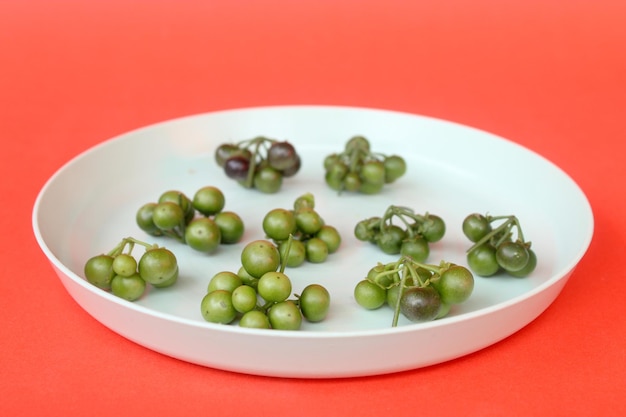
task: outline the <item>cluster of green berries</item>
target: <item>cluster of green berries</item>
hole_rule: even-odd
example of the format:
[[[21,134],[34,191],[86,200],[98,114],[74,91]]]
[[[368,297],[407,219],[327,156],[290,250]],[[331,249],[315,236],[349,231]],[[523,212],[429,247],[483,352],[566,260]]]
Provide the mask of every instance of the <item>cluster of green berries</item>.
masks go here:
[[[512,276],[521,278],[527,276],[533,272],[537,265],[537,256],[531,248],[531,243],[525,240],[518,218],[514,215],[500,216],[483,215],[478,213],[474,213],[467,216],[463,221],[462,228],[464,234],[473,244],[467,251],[467,262],[469,267],[478,275],[485,277],[492,276],[502,270]]]
[[[119,297],[130,301],[134,301],[140,298],[146,291],[148,283],[156,288],[163,288],[171,286],[178,281],[179,271],[177,260],[174,254],[166,248],[150,244],[129,237],[124,239],[109,252],[105,254],[99,254],[88,259],[84,266],[84,274],[87,281],[101,289],[106,290]],[[144,246],[145,250],[139,260],[133,256],[132,252],[136,245]]]
[[[307,261],[313,263],[323,263],[329,255],[337,251],[341,243],[341,237],[337,229],[331,225],[325,224],[324,220],[316,209],[314,196],[309,192],[300,196],[294,201],[292,209],[278,208],[270,210],[264,217],[262,226],[267,238],[272,240],[278,246],[281,256],[285,258],[286,266],[291,267],[296,267]],[[290,237],[292,238],[289,244],[289,252],[286,251],[287,243]]]
[[[136,213],[136,222],[140,229],[153,236],[166,236],[171,237],[185,244],[198,251],[206,253],[212,253],[216,251],[220,244],[230,244],[239,242],[244,234],[244,223],[239,215],[231,211],[224,211],[225,203],[225,196],[219,188],[212,186],[205,186],[196,191],[192,199],[179,190],[170,190],[162,193],[156,202],[150,202],[141,206]]]
[[[265,240],[256,240],[247,244],[241,254],[241,266],[237,273],[226,271],[219,272],[213,276],[209,282],[206,295],[202,299],[200,307],[203,318],[208,322],[226,324],[237,322],[241,327],[284,330],[300,330],[303,321],[316,322],[322,321],[327,315],[330,305],[330,293],[320,284],[311,284],[305,287],[300,294],[292,294],[293,287],[290,279],[284,272],[285,265],[281,258],[277,248],[272,242]]]
[[[438,265],[420,263],[407,256],[402,256],[398,261],[385,264],[380,263],[370,269],[365,279],[358,282],[354,289],[354,296],[357,303],[365,309],[372,310],[388,305],[394,312],[392,326],[396,327],[400,313],[413,322],[422,322],[434,320],[446,316],[450,311],[452,306],[466,301],[472,293],[474,288],[474,277],[468,269],[462,266],[443,261]]]
[[[227,177],[233,179],[246,188],[254,188],[265,193],[274,193],[280,190],[284,178],[293,176],[299,172],[301,165],[301,159],[295,148],[291,143],[259,136],[254,138],[236,143],[225,143],[218,146],[215,152],[215,159],[218,165],[222,167]]]
[[[406,207],[391,205],[385,211],[382,216],[377,216],[362,220],[357,223],[354,230],[354,234],[357,239],[375,244],[386,254],[399,254],[412,257],[415,261],[422,262],[426,260],[430,253],[430,244],[438,241],[443,238],[446,230],[445,223],[441,217],[427,213],[423,215],[417,214],[411,209]]]
[[[325,182],[332,189],[338,191],[358,192],[366,194],[375,194],[380,192],[385,184],[389,184],[406,174],[406,161],[400,156],[371,152],[369,140],[361,136],[355,136],[348,140],[342,152],[328,155],[324,160],[323,164],[325,171]]]

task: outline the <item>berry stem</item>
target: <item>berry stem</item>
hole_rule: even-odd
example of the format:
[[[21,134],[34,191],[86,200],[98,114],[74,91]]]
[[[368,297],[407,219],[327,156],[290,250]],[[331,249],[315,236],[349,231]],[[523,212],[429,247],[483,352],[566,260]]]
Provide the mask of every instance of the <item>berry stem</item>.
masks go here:
[[[293,238],[293,236],[290,232],[288,239],[286,243],[286,246],[284,256],[281,256],[279,272],[283,273],[286,267],[287,260],[291,249]]]
[[[256,137],[250,141],[250,146],[254,146],[254,150],[251,157],[249,166],[246,180],[244,184],[246,188],[252,188],[253,184],[254,176],[256,170],[257,160],[259,156],[260,152],[259,151],[262,144],[266,139],[263,137]]]
[[[499,226],[488,233],[479,240],[472,245],[467,251],[467,254],[471,252],[475,249],[488,241],[493,237],[497,235],[506,230],[510,231],[511,227],[514,225],[516,226],[518,234],[518,239],[523,240],[523,234],[522,234],[518,219],[513,215],[508,216],[501,216],[489,217],[489,222],[505,219],[507,220],[499,225]],[[504,235],[501,239],[507,238],[507,233],[504,233]]]
[[[402,295],[404,288],[406,280],[406,273],[403,273],[401,279],[399,283],[399,290],[394,308],[394,313],[392,321],[392,327],[397,327],[400,311],[400,307]]]

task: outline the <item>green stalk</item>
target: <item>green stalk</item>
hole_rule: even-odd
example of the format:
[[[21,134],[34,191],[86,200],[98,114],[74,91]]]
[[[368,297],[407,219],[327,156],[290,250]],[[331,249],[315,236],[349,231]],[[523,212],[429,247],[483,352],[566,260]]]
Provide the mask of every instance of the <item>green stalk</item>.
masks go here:
[[[280,267],[279,272],[283,274],[286,267],[286,261],[289,255],[289,253],[291,249],[293,237],[290,233],[286,244],[285,254],[281,259]]]
[[[252,155],[245,184],[245,188],[252,188],[254,176],[256,168],[257,159],[259,154],[259,150],[261,145],[265,139],[262,137],[257,137],[250,142],[254,145],[254,151]]]
[[[506,218],[507,220],[487,234],[482,238],[478,241],[473,244],[467,251],[467,253],[471,252],[471,251],[485,243],[489,240],[494,236],[507,228],[510,228],[514,224],[518,224],[518,231],[520,230],[519,225],[515,216],[498,216],[490,219],[490,221],[498,220]]]

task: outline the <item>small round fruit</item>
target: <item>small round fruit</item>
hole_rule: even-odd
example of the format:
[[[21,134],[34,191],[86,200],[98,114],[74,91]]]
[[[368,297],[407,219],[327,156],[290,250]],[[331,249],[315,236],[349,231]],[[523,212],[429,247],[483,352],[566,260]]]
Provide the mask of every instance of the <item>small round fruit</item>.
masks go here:
[[[221,240],[221,233],[219,228],[215,222],[211,218],[205,217],[199,217],[190,222],[185,229],[185,234],[184,236],[186,244],[195,250],[207,253],[212,253],[216,251],[220,244]]]
[[[236,154],[227,159],[224,164],[223,168],[225,173],[228,178],[235,180],[242,181],[247,179],[250,166],[250,159],[244,155]]]
[[[442,302],[438,291],[432,287],[429,286],[425,287],[414,287],[406,288],[403,292],[400,299],[400,310],[411,322],[422,322],[434,320],[437,316],[440,310]]]
[[[431,280],[431,283],[438,292],[443,303],[450,304],[458,304],[467,300],[473,292],[474,284],[474,279],[472,274],[467,268],[457,265],[451,265],[442,272],[440,276]]]
[[[378,246],[384,253],[389,254],[399,254],[401,250],[404,239],[405,241],[406,234],[404,230],[400,226],[394,225],[390,225],[379,232],[375,238]]]
[[[216,149],[215,154],[215,158],[216,162],[220,167],[224,167],[226,160],[235,154],[235,153],[240,152],[240,148],[237,145],[228,143],[220,144]]]
[[[241,279],[242,283],[256,289],[257,287],[258,282],[258,278],[252,276],[247,272],[243,266],[241,266],[237,271],[237,276]]]
[[[269,320],[266,314],[261,311],[257,310],[252,310],[245,313],[241,318],[239,322],[239,326],[245,328],[266,329],[270,329],[271,327]]]
[[[267,314],[272,328],[279,330],[299,330],[302,322],[302,313],[296,304],[290,300],[286,300],[275,304],[271,306]]]
[[[193,197],[192,203],[194,208],[199,212],[205,216],[209,216],[214,215],[222,211],[225,205],[225,196],[219,188],[212,186],[205,186],[196,191]]]
[[[278,241],[287,240],[290,234],[293,234],[296,230],[296,219],[293,212],[290,210],[280,208],[276,208],[269,211],[264,217],[262,223],[262,227],[268,238]]]
[[[366,162],[362,165],[360,173],[360,177],[363,183],[382,185],[385,183],[385,168],[383,162],[376,160],[372,160]]]
[[[148,283],[155,285],[161,284],[170,280],[174,275],[178,273],[178,267],[176,258],[174,254],[166,248],[160,247],[146,250],[138,262],[138,271],[142,278]]]
[[[277,271],[270,271],[262,275],[259,280],[257,286],[257,293],[265,300],[271,302],[281,302],[286,300],[291,295],[292,287],[291,281],[285,274]]]
[[[146,283],[138,273],[128,276],[116,275],[111,282],[111,292],[115,295],[128,301],[134,301],[140,298],[144,294],[146,287]]]
[[[154,223],[153,218],[154,209],[157,207],[157,203],[151,202],[143,205],[139,208],[136,214],[136,222],[140,229],[149,234],[154,236],[158,236],[162,235],[162,230],[157,227]]]
[[[221,240],[221,244],[231,244],[238,243],[243,237],[245,230],[244,222],[239,215],[231,211],[223,211],[213,215],[213,220],[220,230]]]
[[[279,252],[282,260],[284,260],[286,267],[293,268],[297,267],[303,264],[306,259],[306,250],[305,245],[301,240],[292,239],[290,244],[289,241],[281,241],[278,245]],[[286,253],[288,246],[289,248],[289,254]]]
[[[267,194],[275,193],[279,191],[282,185],[283,176],[281,172],[269,166],[266,166],[259,169],[255,174],[253,180],[253,184],[255,188],[264,193],[269,193]]]
[[[466,257],[468,265],[473,272],[478,275],[484,277],[492,276],[498,272],[500,268],[496,258],[496,250],[491,244],[487,242],[473,249],[472,251],[468,252]]]
[[[428,243],[425,238],[419,237],[413,237],[402,242],[400,252],[402,255],[411,257],[414,261],[419,262],[424,262],[428,257],[430,253],[430,248]]]
[[[185,194],[180,191],[176,190],[169,190],[164,192],[159,196],[158,203],[171,202],[175,204],[180,206],[183,211],[185,220],[187,222],[191,220],[194,217],[195,213],[192,202]]]
[[[173,285],[178,281],[179,275],[179,269],[178,266],[175,272],[169,279],[156,283],[152,283],[151,285],[155,288],[165,288],[169,287]]]
[[[320,215],[312,208],[308,207],[304,207],[296,211],[295,215],[295,219],[298,230],[305,234],[311,235],[315,234],[320,230],[324,223]]]
[[[237,312],[232,303],[231,293],[224,290],[217,290],[206,294],[201,301],[201,314],[206,321],[214,323],[227,324],[232,322],[237,317]]]
[[[165,201],[157,204],[154,209],[152,218],[155,226],[162,230],[166,231],[171,230],[184,224],[186,216],[183,208],[179,205],[171,201]]]
[[[327,289],[321,285],[317,284],[310,284],[304,288],[299,298],[300,308],[305,319],[310,322],[318,322],[323,320],[326,318],[330,305],[330,295]]]
[[[112,267],[114,259],[112,256],[102,254],[89,258],[84,267],[84,272],[86,280],[97,287],[108,291],[111,287],[111,281],[116,274]]]
[[[315,236],[325,242],[328,248],[328,253],[330,254],[335,253],[338,249],[341,243],[341,235],[335,227],[328,225],[323,225]]]
[[[280,254],[277,247],[272,242],[265,240],[255,240],[247,244],[242,251],[241,256],[241,264],[251,277],[259,278],[267,272],[276,271],[280,264]]]
[[[507,271],[514,272],[522,270],[527,264],[530,258],[529,252],[525,245],[519,242],[505,241],[496,247],[496,258],[499,265]]]
[[[486,217],[478,213],[474,213],[467,216],[464,220],[462,224],[462,230],[464,234],[469,240],[473,242],[477,242],[487,235],[487,234],[493,230],[489,221]]]
[[[229,271],[220,271],[215,274],[209,281],[207,288],[207,292],[211,292],[217,290],[224,290],[229,292],[233,292],[237,288],[243,284],[243,280],[238,275],[233,272]]]
[[[240,313],[246,313],[252,310],[256,307],[257,303],[257,293],[255,289],[247,285],[240,285],[232,291],[232,303],[234,308]]]
[[[362,307],[369,310],[379,309],[386,301],[386,290],[380,286],[366,279],[360,281],[355,287],[354,292],[354,296],[357,303]]]
[[[441,217],[432,214],[428,214],[424,220],[419,227],[420,233],[428,242],[433,243],[438,241],[442,239],[445,234],[446,228],[445,223]]]
[[[537,264],[537,258],[536,253],[532,250],[528,248],[529,255],[529,259],[525,267],[517,271],[507,271],[510,275],[518,278],[522,278],[527,276],[531,274],[536,268]]]
[[[280,142],[273,142],[267,152],[267,160],[270,166],[275,169],[281,171],[289,169],[298,163],[298,155],[293,145],[285,141]]]
[[[323,263],[328,257],[329,251],[328,247],[322,239],[315,237],[308,239],[305,242],[306,259],[312,263]]]
[[[358,151],[364,153],[368,153],[370,150],[370,142],[364,137],[359,135],[351,137],[345,144],[345,149],[347,152],[354,151]]]
[[[384,158],[383,162],[385,173],[385,183],[391,183],[403,176],[406,172],[407,167],[405,160],[401,157],[397,155],[392,155]]]
[[[133,275],[137,272],[137,262],[135,258],[131,255],[122,253],[114,257],[112,267],[115,273],[120,276],[129,277]]]

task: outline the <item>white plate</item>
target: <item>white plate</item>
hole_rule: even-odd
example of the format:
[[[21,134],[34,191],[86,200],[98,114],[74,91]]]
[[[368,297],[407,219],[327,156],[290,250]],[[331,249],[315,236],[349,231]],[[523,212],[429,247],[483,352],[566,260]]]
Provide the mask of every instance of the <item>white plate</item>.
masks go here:
[[[319,106],[291,106],[230,110],[182,118],[136,130],[96,146],[67,163],[44,185],[33,208],[33,229],[38,242],[69,294],[93,317],[112,330],[148,348],[196,364],[238,372],[272,376],[317,378],[374,375],[422,367],[469,354],[507,337],[532,321],[553,302],[589,246],[593,232],[593,215],[585,195],[564,172],[537,154],[502,138],[469,127],[425,117],[383,110]],[[431,247],[430,263],[444,260],[464,264],[469,241],[461,233],[462,218],[473,212],[517,215],[540,260],[536,271],[525,280],[507,277],[477,278],[474,292],[468,301],[455,307],[447,318],[416,325],[402,319],[399,327],[391,328],[392,309],[365,311],[353,301],[353,287],[377,261],[388,262],[398,259],[354,238],[352,229],[358,220],[380,214],[391,204],[409,206],[419,213],[439,214],[447,223],[446,237]],[[344,237],[341,249],[322,264],[307,264],[287,271],[297,292],[313,281],[328,287],[333,301],[328,318],[319,324],[304,324],[302,331],[255,330],[204,322],[199,307],[211,275],[221,270],[237,270],[245,242],[264,238],[261,221],[265,213],[275,207],[291,208],[295,198],[305,192],[314,193],[317,210],[327,223],[336,226]],[[245,221],[246,233],[240,245],[222,246],[216,254],[204,255],[172,240],[147,236],[135,225],[134,216],[140,204],[156,200],[163,191],[177,189],[191,195],[204,184],[218,186],[226,196],[226,210],[236,211]],[[169,247],[177,256],[181,272],[179,283],[168,289],[150,291],[144,298],[131,304],[96,288],[82,279],[84,262],[93,255],[106,252],[128,235]],[[304,158],[299,175],[285,180],[280,193],[268,195],[239,186],[224,175],[213,159],[214,149],[221,143],[251,138],[258,135],[289,140]],[[322,159],[330,153],[340,151],[349,137],[359,134],[368,138],[374,151],[405,156],[409,172],[378,195],[338,194],[324,185]]]

